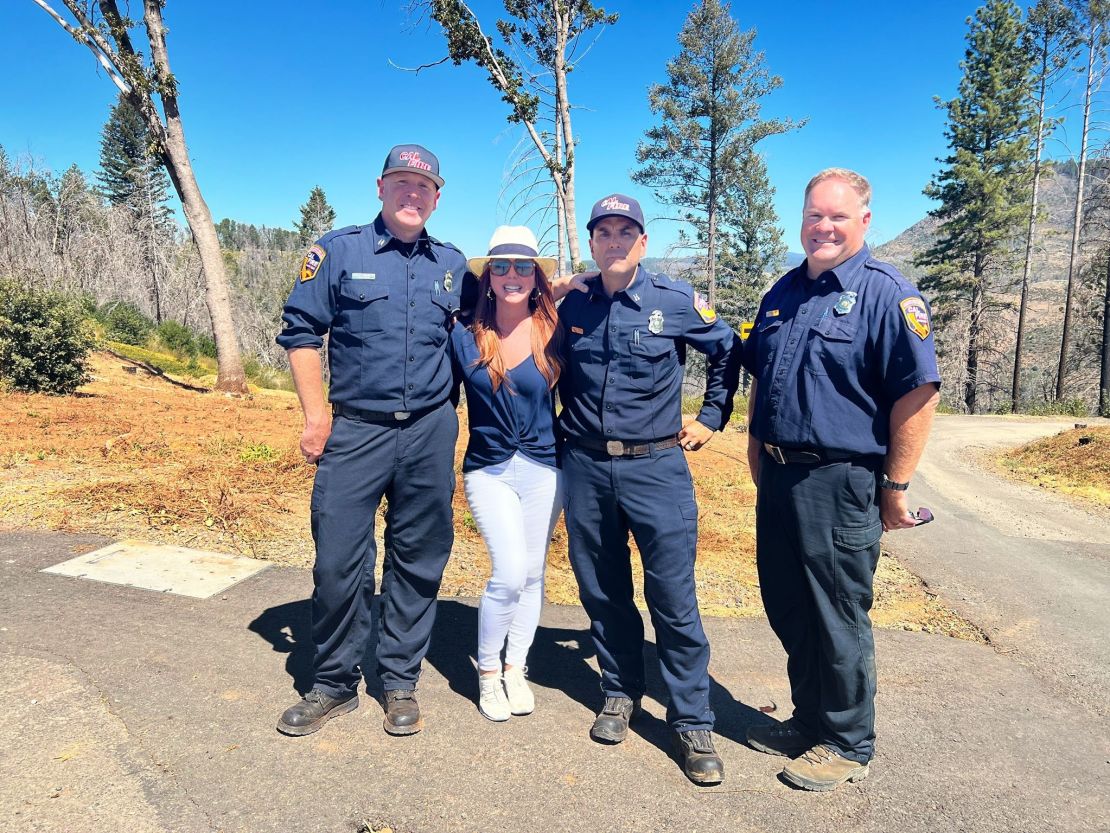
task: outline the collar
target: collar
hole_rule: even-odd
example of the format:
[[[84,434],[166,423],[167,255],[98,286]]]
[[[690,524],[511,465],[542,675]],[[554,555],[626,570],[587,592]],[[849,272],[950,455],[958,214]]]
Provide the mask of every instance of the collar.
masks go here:
[[[642,299],[649,274],[638,264],[634,277],[627,287],[614,293],[612,300],[616,300],[618,296],[623,294],[630,305],[638,310],[642,308]],[[589,299],[594,300],[595,296],[600,299],[609,300],[609,296],[605,293],[600,272],[597,276],[586,281],[590,288]]]
[[[837,286],[841,292],[857,287],[861,281],[864,270],[864,266],[872,257],[868,246],[864,244],[860,251],[839,265],[830,270],[826,270],[813,281],[808,278],[806,260],[797,268],[798,276],[805,286],[812,286],[827,275],[831,276],[833,284]]]
[[[379,253],[388,247],[395,241],[400,242],[387,227],[380,212],[372,223],[372,232],[374,236],[373,244],[375,253]],[[414,251],[424,252],[434,259],[433,239],[424,228],[417,240]]]

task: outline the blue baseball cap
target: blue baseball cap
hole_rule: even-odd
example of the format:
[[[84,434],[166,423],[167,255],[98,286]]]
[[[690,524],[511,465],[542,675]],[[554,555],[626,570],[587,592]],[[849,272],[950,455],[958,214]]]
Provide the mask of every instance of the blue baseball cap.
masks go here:
[[[612,194],[594,204],[590,218],[587,224],[587,231],[592,233],[593,228],[601,219],[611,216],[620,216],[633,220],[639,227],[642,234],[645,228],[644,217],[639,203],[633,198],[620,194]]]
[[[430,179],[440,188],[445,184],[443,179],[439,174],[439,162],[437,157],[425,148],[416,144],[403,144],[395,146],[391,149],[385,161],[382,172],[383,178],[386,174],[402,171],[418,173]]]

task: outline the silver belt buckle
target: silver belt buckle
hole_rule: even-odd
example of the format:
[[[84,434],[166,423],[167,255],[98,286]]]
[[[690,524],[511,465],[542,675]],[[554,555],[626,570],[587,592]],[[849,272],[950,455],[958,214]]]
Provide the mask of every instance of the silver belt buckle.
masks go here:
[[[784,454],[781,448],[766,442],[764,446],[774,461],[784,466],[786,462]]]
[[[624,452],[624,443],[620,441],[611,440],[606,442],[606,452],[611,456],[623,456]]]
[[[412,412],[401,411],[393,412],[393,418],[398,421],[404,421],[410,418]]]

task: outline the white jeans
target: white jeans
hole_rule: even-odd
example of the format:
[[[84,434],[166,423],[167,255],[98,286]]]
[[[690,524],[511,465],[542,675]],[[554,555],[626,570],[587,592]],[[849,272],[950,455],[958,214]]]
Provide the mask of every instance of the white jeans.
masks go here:
[[[486,544],[492,562],[492,573],[479,604],[478,666],[481,671],[500,670],[502,647],[507,665],[524,666],[539,620],[544,594],[545,561],[552,530],[562,507],[562,476],[558,469],[537,462],[518,452],[502,463],[465,473],[464,489],[476,525]]]

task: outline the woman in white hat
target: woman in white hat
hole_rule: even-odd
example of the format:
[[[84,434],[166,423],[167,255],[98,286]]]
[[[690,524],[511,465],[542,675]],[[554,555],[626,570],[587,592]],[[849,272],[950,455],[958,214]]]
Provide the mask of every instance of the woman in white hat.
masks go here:
[[[546,551],[561,508],[561,474],[557,466],[553,390],[563,366],[559,357],[562,338],[551,285],[557,261],[540,256],[535,235],[525,226],[501,226],[493,233],[487,256],[470,259],[468,268],[480,278],[478,300],[471,318],[460,320],[451,333],[452,358],[456,377],[465,387],[469,422],[469,441],[463,463],[465,493],[473,516],[490,554],[492,573],[479,604],[478,664],[481,714],[497,722],[534,711],[534,698],[525,678],[527,655],[537,627],[543,600]]]

